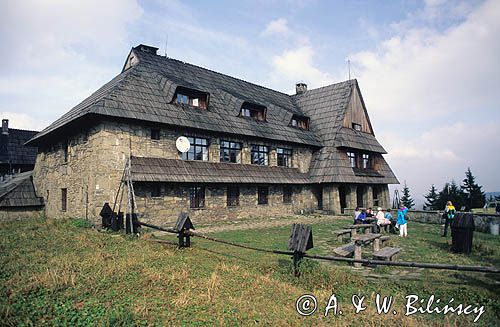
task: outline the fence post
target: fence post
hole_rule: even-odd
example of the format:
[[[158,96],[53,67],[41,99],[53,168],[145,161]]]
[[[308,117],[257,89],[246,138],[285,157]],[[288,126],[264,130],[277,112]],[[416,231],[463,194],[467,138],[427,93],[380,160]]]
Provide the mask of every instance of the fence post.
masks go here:
[[[311,226],[302,224],[293,224],[289,240],[288,249],[294,252],[293,255],[293,267],[295,277],[300,277],[300,272],[299,267],[302,259],[307,250],[313,248],[313,243],[312,230]]]

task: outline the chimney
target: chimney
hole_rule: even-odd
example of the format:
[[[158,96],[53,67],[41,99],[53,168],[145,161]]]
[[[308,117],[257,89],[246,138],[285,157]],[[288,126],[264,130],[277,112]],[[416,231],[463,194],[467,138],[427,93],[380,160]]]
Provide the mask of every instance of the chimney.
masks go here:
[[[305,93],[307,90],[307,84],[306,84],[303,82],[298,82],[296,85],[296,94],[299,95]]]
[[[141,50],[139,51],[150,53],[156,55],[157,53],[158,48],[142,44],[139,45],[135,48]]]
[[[8,135],[9,133],[9,129],[8,124],[9,120],[7,119],[2,119],[2,134],[4,135]]]

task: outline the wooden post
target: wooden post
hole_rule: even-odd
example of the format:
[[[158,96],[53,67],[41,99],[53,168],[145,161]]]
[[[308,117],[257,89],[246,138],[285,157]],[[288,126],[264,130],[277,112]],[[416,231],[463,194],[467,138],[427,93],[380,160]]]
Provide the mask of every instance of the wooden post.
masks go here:
[[[380,238],[376,238],[375,240],[374,238],[373,245],[373,251],[379,251],[380,249]]]
[[[368,228],[364,228],[364,234],[369,234],[370,232],[371,226]]]
[[[351,237],[357,234],[357,229],[356,228],[352,228],[351,231]]]
[[[355,242],[354,259],[361,259],[361,252],[362,254],[361,244],[359,242]],[[354,265],[354,267],[361,267],[362,264],[360,263],[355,262]]]
[[[295,251],[293,257],[293,265],[294,275],[295,277],[299,277],[300,276],[300,272],[299,268],[302,258],[302,253]]]

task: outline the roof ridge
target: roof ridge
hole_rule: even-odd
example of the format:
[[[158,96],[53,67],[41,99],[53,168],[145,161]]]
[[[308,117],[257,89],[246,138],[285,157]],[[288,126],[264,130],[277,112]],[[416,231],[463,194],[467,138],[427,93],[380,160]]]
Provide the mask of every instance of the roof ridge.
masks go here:
[[[24,129],[14,128],[9,127],[9,132],[12,131],[17,131],[30,132],[39,133],[39,131],[31,130]]]
[[[203,69],[210,72],[237,80],[242,82],[247,83],[260,88],[266,89],[270,91],[278,93],[289,97],[293,95],[291,95],[262,85],[256,84],[257,83],[247,81],[243,79],[226,74],[198,65],[197,65],[174,58],[170,57],[167,57],[160,55],[152,53],[143,52],[144,54],[154,56],[152,57],[158,58],[162,60],[170,60],[184,64],[190,66],[201,69]]]

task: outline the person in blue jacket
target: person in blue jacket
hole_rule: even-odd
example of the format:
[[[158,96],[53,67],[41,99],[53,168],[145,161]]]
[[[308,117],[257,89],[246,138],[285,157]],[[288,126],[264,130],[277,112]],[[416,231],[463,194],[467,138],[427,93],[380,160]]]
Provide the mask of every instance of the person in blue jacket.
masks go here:
[[[408,210],[409,209],[405,207],[403,203],[401,203],[399,208],[398,210],[397,223],[399,226],[400,236],[403,237],[407,237],[407,223],[406,214]]]
[[[355,221],[355,224],[362,224],[366,223],[366,210],[364,209],[362,209],[361,213],[358,215]]]

